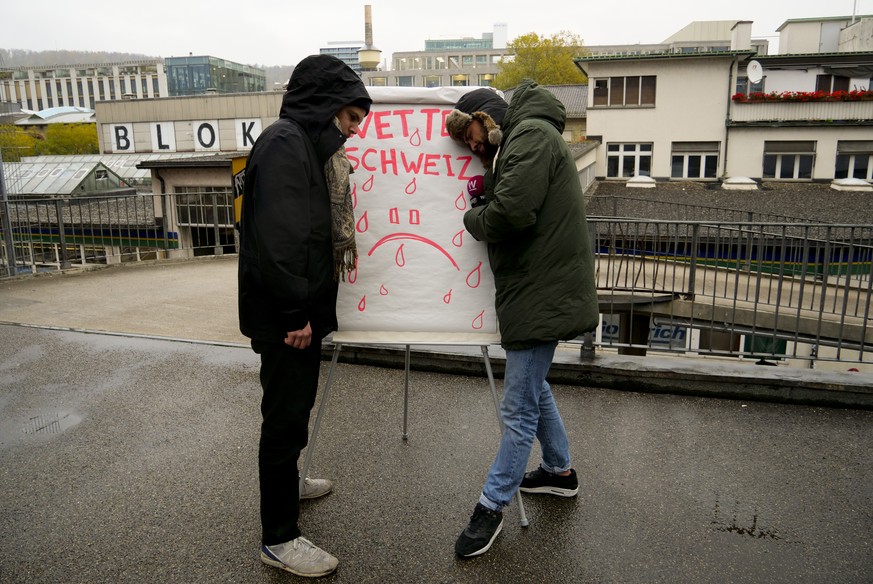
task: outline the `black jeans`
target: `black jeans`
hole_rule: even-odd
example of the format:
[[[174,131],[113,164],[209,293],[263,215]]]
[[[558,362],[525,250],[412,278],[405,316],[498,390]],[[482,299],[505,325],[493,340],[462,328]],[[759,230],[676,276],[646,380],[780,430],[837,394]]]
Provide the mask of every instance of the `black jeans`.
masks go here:
[[[262,541],[264,545],[273,545],[296,539],[300,534],[299,526],[298,462],[301,451],[307,446],[309,417],[316,397],[321,359],[321,342],[316,340],[304,350],[292,348],[281,342],[268,342],[252,341],[252,348],[261,358],[260,379],[263,391],[261,410],[263,419],[259,447],[260,510],[263,534]]]

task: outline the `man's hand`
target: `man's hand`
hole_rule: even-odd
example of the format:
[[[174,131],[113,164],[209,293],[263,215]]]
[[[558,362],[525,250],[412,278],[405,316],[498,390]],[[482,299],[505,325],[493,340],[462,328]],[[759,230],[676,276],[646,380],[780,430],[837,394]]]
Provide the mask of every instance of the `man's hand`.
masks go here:
[[[304,349],[310,345],[312,337],[312,332],[310,324],[308,321],[306,325],[303,329],[288,332],[286,337],[284,340],[285,344],[297,349]]]
[[[476,175],[469,179],[467,183],[467,192],[470,199],[471,208],[486,204],[486,198],[484,186],[484,179],[482,175]]]

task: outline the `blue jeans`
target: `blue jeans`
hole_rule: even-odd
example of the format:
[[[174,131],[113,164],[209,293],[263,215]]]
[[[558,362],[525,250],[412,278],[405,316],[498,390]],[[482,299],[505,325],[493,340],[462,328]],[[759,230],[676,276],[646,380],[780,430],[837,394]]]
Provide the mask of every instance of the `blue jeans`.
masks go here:
[[[499,408],[505,427],[496,457],[487,477],[479,502],[493,510],[499,510],[510,502],[517,491],[525,473],[535,436],[540,443],[542,454],[542,468],[555,474],[571,469],[569,443],[565,428],[546,377],[550,368],[557,344],[553,342],[536,346],[530,349],[506,351],[506,366],[504,378],[504,394]]]

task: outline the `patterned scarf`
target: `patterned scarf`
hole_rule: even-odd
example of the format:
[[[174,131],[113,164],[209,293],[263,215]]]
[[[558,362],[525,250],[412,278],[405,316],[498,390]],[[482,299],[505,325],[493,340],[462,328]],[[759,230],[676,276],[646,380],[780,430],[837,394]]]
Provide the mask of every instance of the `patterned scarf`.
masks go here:
[[[325,164],[324,171],[330,197],[333,247],[334,253],[334,280],[345,280],[345,275],[356,267],[357,259],[357,251],[355,241],[355,227],[349,176],[353,170],[351,164],[346,155],[345,148],[341,146],[328,160]],[[334,122],[339,128],[339,121],[335,118]]]

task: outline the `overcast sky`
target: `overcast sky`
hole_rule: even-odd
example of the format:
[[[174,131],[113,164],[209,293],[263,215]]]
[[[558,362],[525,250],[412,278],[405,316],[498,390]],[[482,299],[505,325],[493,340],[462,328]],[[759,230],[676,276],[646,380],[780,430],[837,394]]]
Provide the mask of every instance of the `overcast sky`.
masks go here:
[[[145,2],[122,2],[107,0],[72,3],[67,0],[42,0],[36,4],[24,1],[4,0],[0,15],[0,49],[113,51],[139,53],[157,57],[210,55],[237,62],[262,65],[292,65],[330,42],[364,40],[364,4],[372,5],[374,45],[382,51],[383,62],[394,52],[424,50],[424,40],[482,36],[483,32],[493,32],[494,23],[506,23],[508,40],[533,32],[545,37],[565,30],[581,37],[586,45],[659,43],[694,20],[750,20],[754,38],[769,38],[772,47],[778,43],[777,27],[792,18],[873,14],[873,0],[601,0],[596,2],[541,0],[497,3],[472,0],[446,0],[428,3],[405,0],[340,1],[336,0],[273,1],[259,0],[195,2],[180,0],[149,0]]]

